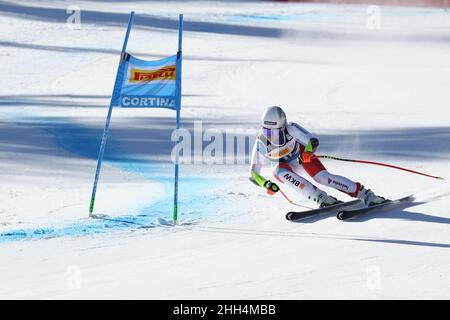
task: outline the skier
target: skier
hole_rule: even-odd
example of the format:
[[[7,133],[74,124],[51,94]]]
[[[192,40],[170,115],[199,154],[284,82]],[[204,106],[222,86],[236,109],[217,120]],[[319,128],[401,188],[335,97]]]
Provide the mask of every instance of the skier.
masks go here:
[[[262,127],[253,146],[250,174],[250,180],[256,184],[267,189],[268,194],[274,194],[280,190],[277,184],[263,177],[260,173],[264,159],[269,159],[273,164],[273,175],[278,181],[287,185],[305,198],[315,201],[321,208],[343,202],[329,195],[304,178],[306,172],[315,182],[322,185],[329,186],[347,194],[352,197],[361,199],[368,207],[388,200],[375,194],[360,183],[338,175],[328,172],[319,159],[313,157],[319,145],[319,140],[301,126],[292,122],[287,124],[286,113],[278,106],[272,106],[267,109],[262,118]]]

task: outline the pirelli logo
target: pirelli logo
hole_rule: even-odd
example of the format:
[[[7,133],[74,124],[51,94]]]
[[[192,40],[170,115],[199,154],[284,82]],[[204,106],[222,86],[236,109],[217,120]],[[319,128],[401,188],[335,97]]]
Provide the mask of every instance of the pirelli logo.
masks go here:
[[[153,70],[147,70],[131,69],[129,81],[133,83],[142,82],[148,82],[160,80],[176,80],[176,66],[167,66],[159,69]]]

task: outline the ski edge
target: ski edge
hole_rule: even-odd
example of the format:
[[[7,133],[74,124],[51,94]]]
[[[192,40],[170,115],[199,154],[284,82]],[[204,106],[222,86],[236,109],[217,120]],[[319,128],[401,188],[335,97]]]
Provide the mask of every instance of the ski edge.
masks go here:
[[[314,209],[307,211],[291,211],[286,214],[286,220],[294,222],[299,221],[305,219],[323,214],[331,213],[334,211],[345,208],[352,208],[358,205],[362,204],[362,200],[357,199],[346,202],[342,203],[341,203],[331,206],[323,208]],[[303,213],[305,215],[298,218],[293,218],[294,215],[299,213]]]
[[[400,198],[396,199],[373,206],[360,208],[351,210],[345,209],[347,210],[342,210],[337,213],[336,218],[341,221],[347,221],[357,217],[363,214],[369,213],[372,211],[376,211],[377,208],[381,210],[387,209],[391,206],[401,205],[403,203],[408,203],[413,202],[416,198],[414,194]],[[347,217],[345,217],[345,214],[351,214]]]

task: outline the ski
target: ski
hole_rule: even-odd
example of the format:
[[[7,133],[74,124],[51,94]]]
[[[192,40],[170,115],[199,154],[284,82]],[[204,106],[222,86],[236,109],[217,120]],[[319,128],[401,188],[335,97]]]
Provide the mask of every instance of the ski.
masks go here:
[[[310,217],[328,213],[334,213],[341,209],[349,209],[357,207],[363,205],[362,200],[356,199],[358,200],[354,200],[337,204],[322,208],[314,209],[306,211],[291,211],[286,214],[286,219],[290,221],[297,221],[308,218]]]
[[[415,198],[413,195],[410,195],[405,197],[394,200],[389,200],[380,204],[362,208],[352,209],[348,209],[342,210],[337,213],[337,219],[342,220],[348,220],[360,215],[372,212],[380,212],[400,207],[406,203],[413,202]]]

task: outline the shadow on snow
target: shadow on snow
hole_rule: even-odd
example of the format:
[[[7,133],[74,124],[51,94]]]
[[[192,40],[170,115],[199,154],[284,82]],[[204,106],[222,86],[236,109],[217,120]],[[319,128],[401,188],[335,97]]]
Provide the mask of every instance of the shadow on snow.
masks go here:
[[[184,21],[184,30],[187,31],[212,33],[221,34],[250,36],[276,38],[281,37],[284,31],[278,28],[248,26],[196,21]],[[65,23],[69,15],[66,11],[66,8],[37,7],[20,5],[4,2],[0,2],[0,12],[6,15],[13,16],[17,16],[29,19],[29,18],[41,21],[60,23]],[[129,13],[119,13],[82,10],[82,23],[124,27],[128,21]],[[135,18],[134,23],[134,27],[143,29],[150,28],[155,28],[169,30],[178,30],[178,20],[142,14],[138,14]]]

